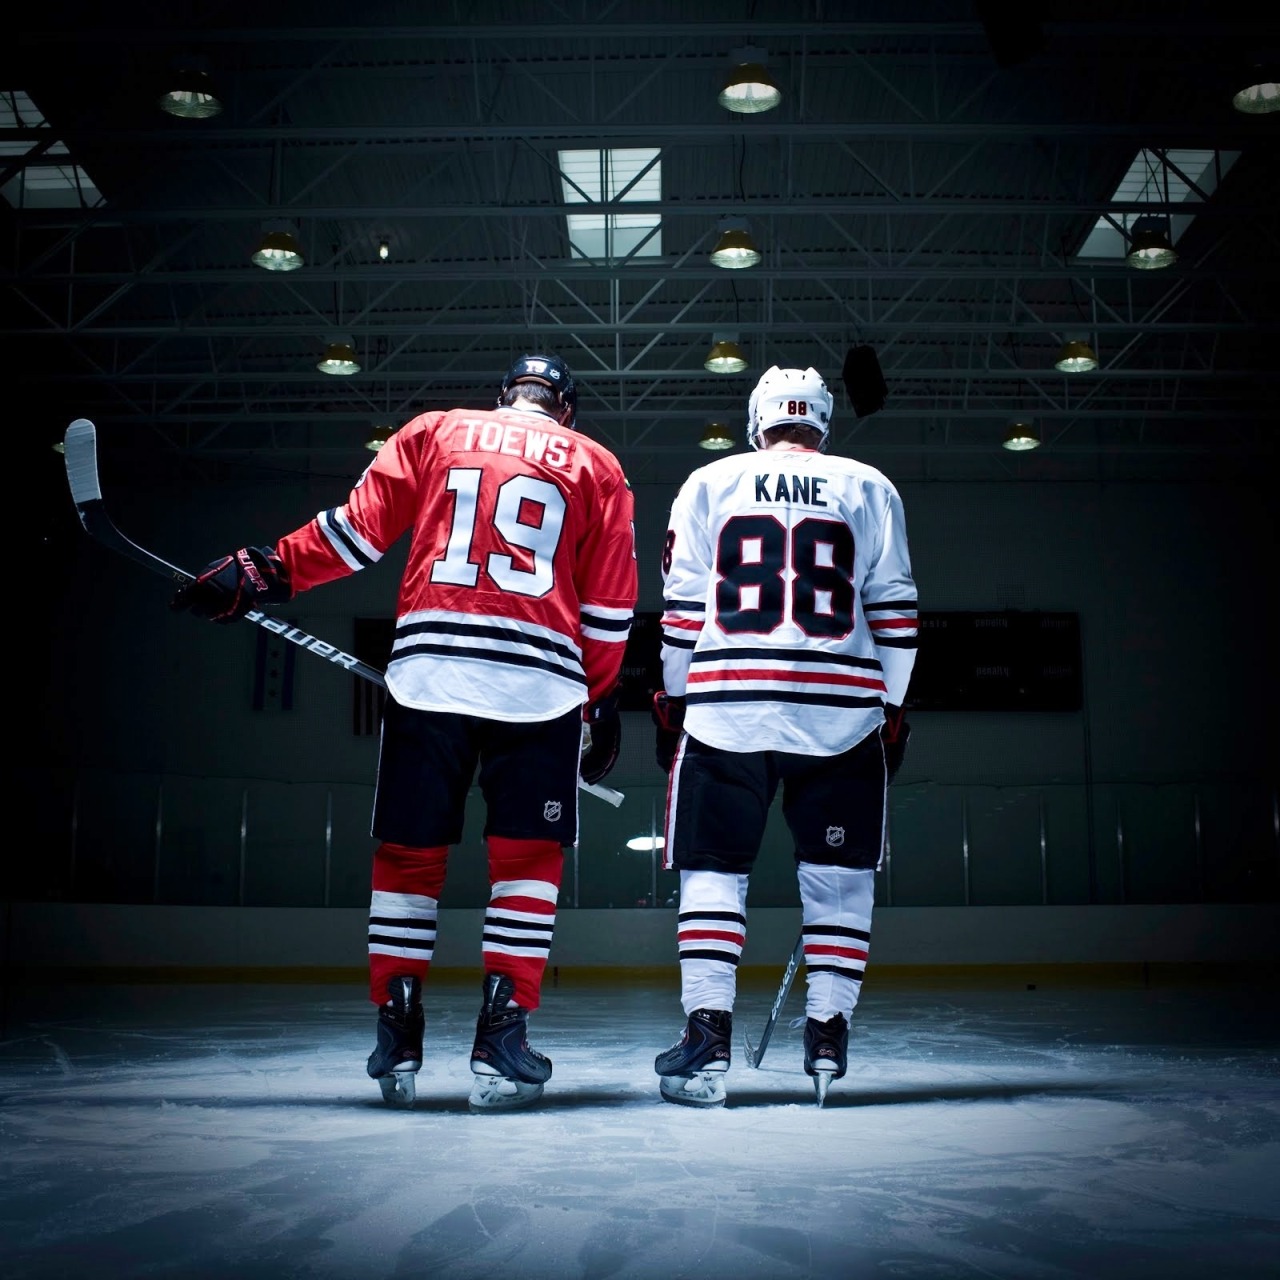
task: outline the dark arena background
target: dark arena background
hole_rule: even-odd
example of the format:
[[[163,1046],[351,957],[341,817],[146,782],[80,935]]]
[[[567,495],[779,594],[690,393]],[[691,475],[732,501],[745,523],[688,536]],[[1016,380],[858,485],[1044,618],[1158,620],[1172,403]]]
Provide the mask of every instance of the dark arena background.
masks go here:
[[[294,3],[48,4],[10,17],[0,89],[0,340],[8,396],[11,823],[0,902],[0,1271],[7,1279],[533,1279],[1271,1280],[1280,1251],[1280,828],[1277,663],[1278,25],[1211,4],[781,3]],[[375,1032],[364,976],[381,688],[257,626],[212,627],[169,609],[170,582],[89,536],[71,499],[62,442],[73,419],[95,423],[104,506],[124,536],[188,571],[239,546],[268,544],[344,498],[383,438],[425,410],[490,406],[513,359],[558,351],[578,382],[578,428],[616,453],[634,492],[640,599],[625,663],[617,806],[583,791],[533,1043],[555,1063],[542,1100],[519,1115],[476,1116],[466,1107],[487,880],[478,792],[445,883],[415,1106],[389,1108],[364,1070]],[[675,934],[680,884],[658,847],[667,792],[647,708],[661,682],[659,566],[672,498],[692,470],[746,445],[747,396],[770,365],[817,368],[835,397],[829,450],[878,467],[902,494],[922,623],[905,762],[892,787],[864,987],[850,1034],[849,1069],[819,1107],[802,1065],[803,970],[782,1004],[758,1066],[745,1049],[767,1026],[801,922],[792,849],[776,805],[751,882],[725,1107],[700,1111],[663,1103],[652,1063],[683,1028]],[[285,623],[383,670],[404,546],[373,569],[280,606]],[[780,93],[767,110],[733,111],[718,96],[743,66]],[[756,249],[749,266],[722,266],[725,234]],[[351,354],[345,377],[317,367],[334,346]]]

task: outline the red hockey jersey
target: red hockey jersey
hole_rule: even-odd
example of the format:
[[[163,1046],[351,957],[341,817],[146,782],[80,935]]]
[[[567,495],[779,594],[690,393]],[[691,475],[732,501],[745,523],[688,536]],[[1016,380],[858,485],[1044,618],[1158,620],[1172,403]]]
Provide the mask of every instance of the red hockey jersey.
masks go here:
[[[406,424],[385,443],[342,505],[326,510],[276,544],[297,593],[376,564],[401,534],[412,531],[399,593],[394,644],[386,675],[388,690],[404,706],[516,721],[547,720],[608,692],[618,679],[637,596],[633,495],[617,460],[604,446],[532,409],[503,408],[489,411],[460,409],[422,414]]]

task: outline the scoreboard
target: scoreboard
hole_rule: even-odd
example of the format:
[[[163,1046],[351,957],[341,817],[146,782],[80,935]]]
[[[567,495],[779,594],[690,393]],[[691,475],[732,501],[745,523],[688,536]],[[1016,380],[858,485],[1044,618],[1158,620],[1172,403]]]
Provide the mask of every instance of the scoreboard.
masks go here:
[[[1083,704],[1080,619],[1076,613],[1008,610],[989,612],[942,612],[921,614],[918,652],[906,703],[907,709],[953,711],[1079,711]]]

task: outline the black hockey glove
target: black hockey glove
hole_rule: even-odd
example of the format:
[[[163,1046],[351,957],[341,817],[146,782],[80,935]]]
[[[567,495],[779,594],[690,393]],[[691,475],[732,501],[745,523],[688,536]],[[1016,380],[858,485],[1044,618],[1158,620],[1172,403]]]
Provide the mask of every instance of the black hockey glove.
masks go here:
[[[171,599],[171,608],[178,611],[186,610],[198,617],[222,624],[230,623],[263,604],[287,602],[292,596],[289,573],[273,547],[247,547],[209,563],[196,578],[179,589]]]
[[[654,694],[651,715],[656,728],[655,747],[655,760],[664,773],[670,773],[677,751],[683,729],[686,705],[685,698],[659,690]]]
[[[902,707],[891,704],[885,704],[885,720],[880,729],[880,733],[885,757],[888,783],[893,782],[903,762],[911,732],[911,727],[904,717],[905,713]]]
[[[614,768],[620,752],[622,729],[618,706],[618,693],[616,689],[612,694],[586,705],[583,710],[584,732],[584,747],[580,763],[580,775],[583,781],[593,785],[602,781]]]

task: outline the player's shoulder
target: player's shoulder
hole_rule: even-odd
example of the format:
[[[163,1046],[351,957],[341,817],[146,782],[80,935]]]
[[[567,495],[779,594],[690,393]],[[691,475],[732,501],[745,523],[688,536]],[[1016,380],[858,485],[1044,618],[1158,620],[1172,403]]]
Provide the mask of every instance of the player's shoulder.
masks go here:
[[[823,461],[829,461],[837,467],[840,472],[862,484],[883,490],[896,496],[897,492],[895,484],[884,472],[872,465],[861,460],[840,454],[826,454]]]
[[[689,473],[684,483],[688,485],[700,485],[713,488],[722,483],[731,481],[742,473],[759,465],[761,454],[755,451],[730,454],[706,462]]]
[[[589,456],[600,461],[602,465],[615,466],[621,469],[621,463],[608,445],[577,428],[566,428],[568,433],[578,446]]]
[[[598,477],[610,477],[630,489],[622,462],[606,444],[576,429],[570,429],[568,433],[583,457],[588,460],[592,471]]]
[[[485,410],[470,410],[459,408],[428,410],[415,415],[400,427],[397,433],[405,438],[414,434],[431,433],[439,430],[441,426],[462,416],[485,416]]]

